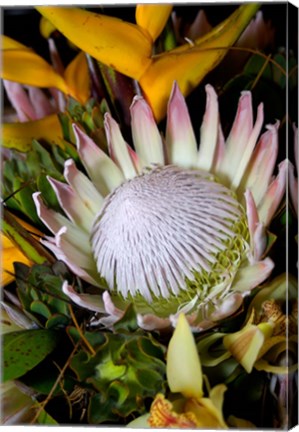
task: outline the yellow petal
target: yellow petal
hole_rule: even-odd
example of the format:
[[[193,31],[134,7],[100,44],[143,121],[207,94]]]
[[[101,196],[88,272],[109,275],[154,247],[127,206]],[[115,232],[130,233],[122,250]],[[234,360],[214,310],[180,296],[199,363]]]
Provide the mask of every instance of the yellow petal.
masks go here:
[[[256,326],[252,324],[248,325],[238,332],[224,336],[223,343],[226,349],[228,349],[232,355],[244,368],[248,373],[250,373],[259,355],[260,350],[264,343],[266,338],[263,332]]]
[[[166,370],[168,383],[171,391],[174,392],[180,392],[186,397],[195,397],[199,398],[203,395],[202,386],[202,373],[200,361],[193,335],[184,314],[180,314],[178,320],[177,325],[168,346],[167,357],[167,363]]]
[[[1,77],[4,79],[28,85],[40,87],[54,87],[60,90],[66,94],[68,94],[68,90],[64,79],[58,74],[55,71],[50,64],[49,64],[41,57],[28,48],[15,48],[11,49],[6,49],[2,51],[2,64]]]
[[[157,121],[159,121],[165,116],[166,112],[167,104],[174,80],[178,82],[181,91],[186,96],[195,88],[206,75],[210,71],[217,66],[227,52],[225,48],[233,45],[257,10],[258,6],[252,2],[239,7],[229,18],[219,25],[209,34],[195,42],[195,46],[186,45],[154,57],[152,63],[140,79],[140,84],[147,100],[151,106]]]
[[[2,253],[2,269],[1,282],[3,286],[4,286],[14,280],[14,275],[13,277],[14,270],[13,263],[15,262],[19,262],[23,263],[29,266],[31,262],[25,256],[17,247],[12,247],[10,248],[3,248]],[[4,237],[3,233],[2,235],[2,239]]]
[[[48,39],[51,35],[56,29],[50,21],[43,17],[41,17],[40,24],[40,32],[43,37],[47,39]]]
[[[226,386],[222,384],[216,386],[211,390],[209,398],[203,398],[197,399],[193,398],[188,400],[185,405],[185,411],[195,414],[197,421],[197,426],[203,428],[222,428],[226,429],[227,426],[223,418],[222,409],[224,394],[226,390]]]
[[[64,148],[60,123],[57,114],[52,114],[54,115],[47,116],[39,120],[20,123],[7,123],[2,125],[2,142],[4,147],[9,148],[13,148],[25,152],[31,149],[32,140],[34,139],[38,140],[42,139],[52,144],[55,144],[63,148]]]
[[[4,36],[4,34],[1,38],[1,48],[2,50],[17,49],[28,49],[26,46],[15,40],[7,36]]]
[[[80,52],[72,61],[66,68],[64,76],[69,89],[70,95],[82,104],[86,103],[90,96],[90,83],[88,67],[87,60],[84,52]]]
[[[165,26],[172,10],[173,6],[169,4],[165,4],[161,5],[157,4],[138,4],[136,7],[136,13],[135,15],[137,24],[144,29],[147,30],[154,42],[161,33]]]
[[[82,9],[69,7],[52,7],[42,6],[36,8],[42,15],[51,21],[54,26],[79,48],[103,63],[133,78],[138,79],[144,72],[151,62],[150,58],[151,54],[152,44],[149,35],[140,27],[123,21],[119,19],[90,12]]]

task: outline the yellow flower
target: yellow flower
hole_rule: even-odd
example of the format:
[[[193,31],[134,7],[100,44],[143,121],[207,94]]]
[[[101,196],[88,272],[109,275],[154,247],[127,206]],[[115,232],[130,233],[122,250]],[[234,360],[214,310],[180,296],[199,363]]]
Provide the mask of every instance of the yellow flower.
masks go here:
[[[101,62],[130,77],[138,80],[144,94],[152,109],[157,121],[161,120],[166,113],[167,103],[170,94],[173,81],[176,79],[185,97],[195,88],[207,73],[219,63],[227,52],[226,48],[233,45],[256,12],[259,6],[255,2],[240,7],[227,19],[206,35],[193,41],[192,45],[188,43],[175,49],[153,56],[153,47],[155,39],[159,36],[163,29],[171,12],[171,5],[137,5],[136,12],[136,25],[125,22],[119,19],[94,13],[79,8],[38,6],[37,10],[47,19],[74,44]]]
[[[64,147],[60,122],[56,113],[64,109],[65,105],[65,97],[71,96],[81,103],[85,103],[90,97],[90,85],[87,61],[84,53],[80,52],[70,63],[65,70],[61,67],[55,69],[41,57],[32,50],[18,42],[6,36],[2,36],[2,66],[1,75],[8,98],[16,111],[19,122],[13,123],[4,123],[2,129],[3,147],[12,148],[22,151],[30,150],[32,139],[43,139],[50,143]],[[48,88],[53,97],[50,101],[41,88]],[[57,57],[52,41],[50,45],[51,54]]]
[[[80,52],[69,64],[64,71],[56,71],[55,68],[48,63],[40,56],[36,54],[33,50],[18,42],[6,36],[2,36],[2,56],[3,66],[1,72],[1,77],[5,80],[7,80],[36,87],[47,88],[53,87],[70,96],[82,103],[86,102],[90,95],[87,62],[84,53]]]
[[[202,370],[194,339],[191,330],[184,314],[180,314],[177,325],[169,344],[167,355],[167,378],[169,387],[174,396],[172,401],[166,399],[162,394],[158,394],[152,404],[149,415],[145,415],[129,424],[130,427],[134,427],[183,428],[204,428],[223,429],[228,427],[224,420],[222,412],[223,396],[226,389],[226,385],[220,384],[209,390],[209,397],[204,397]],[[176,395],[181,392],[181,396]]]

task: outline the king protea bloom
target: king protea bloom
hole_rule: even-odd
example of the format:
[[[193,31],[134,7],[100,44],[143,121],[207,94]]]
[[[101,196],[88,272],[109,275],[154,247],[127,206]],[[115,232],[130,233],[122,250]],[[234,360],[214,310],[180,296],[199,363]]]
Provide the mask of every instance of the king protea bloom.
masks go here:
[[[174,84],[168,107],[168,116],[165,141],[160,135],[151,110],[143,98],[136,96],[131,106],[132,133],[135,151],[124,141],[118,125],[109,113],[105,113],[105,127],[109,149],[109,157],[97,145],[74,124],[74,129],[79,155],[89,177],[78,169],[73,159],[66,160],[64,174],[67,184],[48,177],[65,215],[56,212],[46,207],[40,193],[35,193],[34,198],[39,216],[55,237],[45,237],[42,242],[79,277],[99,288],[99,295],[79,294],[65,281],[62,289],[77,304],[102,314],[100,322],[108,326],[121,317],[128,304],[134,303],[140,326],[146,329],[160,329],[175,325],[179,312],[183,311],[194,330],[213,326],[218,320],[230,315],[240,307],[244,296],[268,277],[275,264],[264,255],[267,242],[267,227],[285,192],[286,162],[280,163],[277,178],[272,178],[278,147],[278,123],[267,126],[267,130],[259,137],[263,123],[263,104],[258,107],[257,117],[254,123],[250,91],[242,93],[232,129],[226,141],[220,126],[217,95],[210,85],[206,86],[207,99],[206,110],[201,127],[199,151],[186,105],[178,86]]]

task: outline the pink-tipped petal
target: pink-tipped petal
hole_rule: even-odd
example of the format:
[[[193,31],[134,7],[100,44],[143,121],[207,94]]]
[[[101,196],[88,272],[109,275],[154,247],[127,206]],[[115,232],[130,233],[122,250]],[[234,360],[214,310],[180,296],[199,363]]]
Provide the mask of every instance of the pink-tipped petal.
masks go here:
[[[255,230],[253,240],[253,244],[254,248],[253,255],[254,259],[256,262],[260,260],[265,250],[267,243],[267,237],[264,225],[262,223],[258,223]]]
[[[251,93],[248,91],[243,91],[240,98],[236,115],[231,131],[227,139],[225,155],[219,169],[219,174],[221,174],[226,181],[232,182],[238,169],[240,161],[244,152],[253,128],[253,119]]]
[[[63,65],[63,63],[56,47],[56,45],[54,39],[50,38],[51,39],[48,39],[49,50],[51,61],[56,72],[62,76],[64,75],[64,71],[65,69]]]
[[[289,181],[289,187],[290,197],[294,208],[297,215],[298,215],[298,181],[295,177],[293,163],[292,165],[290,162],[288,171],[289,173],[289,177],[288,175]]]
[[[72,188],[72,187],[64,183],[58,181],[48,176],[47,178],[55,192],[61,207],[73,223],[81,227],[88,233],[90,232],[94,218],[94,213],[90,211],[89,207],[85,206],[84,202]]]
[[[201,127],[200,134],[200,143],[197,166],[202,169],[210,172],[214,160],[217,146],[218,136],[219,117],[218,102],[218,98],[216,93],[214,89],[211,85],[206,85],[205,89],[207,97],[205,114],[203,120]]]
[[[62,226],[66,226],[70,223],[67,218],[56,212],[46,207],[41,197],[41,192],[35,192],[32,196],[36,207],[37,213],[39,217],[49,230],[54,234],[58,232]]]
[[[120,318],[124,315],[124,311],[121,310],[117,308],[114,304],[108,291],[105,291],[102,297],[105,310],[106,313],[115,317]]]
[[[185,100],[176,82],[175,82],[173,86],[170,98],[168,104],[167,118],[166,141],[168,163],[177,165],[188,168],[196,165],[197,156],[198,156],[196,140]]]
[[[270,223],[272,218],[276,211],[285,193],[286,185],[287,167],[288,163],[287,159],[279,164],[279,171],[277,177],[273,180],[268,189],[263,199],[259,205],[258,210],[260,220],[266,226]]]
[[[232,185],[233,189],[236,189],[239,185],[248,165],[253,153],[259,135],[263,124],[264,118],[263,108],[263,104],[258,105],[257,118],[254,126],[251,132],[247,143],[244,149],[243,154],[238,165],[237,169],[233,178]]]
[[[246,190],[245,194],[246,206],[246,211],[248,223],[249,232],[250,234],[251,243],[253,246],[253,240],[254,234],[256,227],[259,222],[259,218],[257,208],[252,194],[250,190]]]
[[[75,248],[78,247],[83,251],[88,252],[89,248],[89,236],[83,231],[79,228],[73,225],[67,218],[60,214],[46,207],[41,198],[40,192],[33,193],[33,199],[35,203],[37,211],[38,216],[42,221],[54,235],[58,235],[61,231],[62,228],[66,228],[67,232],[66,236],[68,240]]]
[[[235,292],[240,292],[245,294],[266,280],[266,279],[271,273],[274,267],[274,262],[269,258],[265,259],[247,267],[239,269],[233,282],[233,288]]]
[[[96,285],[100,285],[97,281],[98,275],[89,244],[88,236],[82,237],[79,230],[78,234],[75,238],[64,225],[57,233],[54,238],[48,237],[40,241],[45,245],[54,253],[57,259],[62,261],[78,276],[90,283]]]
[[[166,329],[170,327],[170,320],[167,318],[161,318],[157,316],[152,314],[148,314],[144,315],[138,314],[137,317],[138,326],[143,329],[147,331],[160,330]]]
[[[75,304],[89,310],[96,312],[102,313],[105,311],[101,295],[79,294],[77,293],[72,286],[69,285],[67,281],[64,281],[62,286],[62,290],[64,294],[68,296]]]
[[[14,82],[3,80],[4,87],[6,91],[7,96],[13,107],[16,110],[18,118],[20,122],[25,122],[29,120],[35,120],[35,112],[26,92],[21,84]]]
[[[152,164],[159,164],[164,165],[164,159],[162,139],[153,116],[153,114],[149,106],[143,98],[139,96],[135,96],[132,104],[130,108],[131,118],[132,134],[135,148],[143,168]]]
[[[213,172],[216,173],[220,171],[220,167],[224,159],[225,155],[225,148],[226,150],[225,144],[225,140],[224,136],[220,122],[219,121],[216,147],[213,164]]]
[[[91,181],[81,172],[77,168],[74,161],[72,159],[68,159],[65,163],[64,168],[64,176],[69,184],[75,191],[84,202],[85,206],[95,215],[99,212],[102,206],[103,202],[103,198],[101,194],[97,190]]]
[[[89,137],[75,124],[73,124],[73,128],[75,135],[79,155],[86,170],[89,176],[101,195],[106,196],[120,185],[125,179],[121,171],[111,158],[104,153],[93,141],[90,137]]]
[[[187,33],[187,37],[192,40],[198,39],[199,37],[203,36],[209,32],[212,28],[212,27],[208,21],[204,10],[202,8],[197,14]]]
[[[27,86],[27,87],[29,98],[35,113],[35,119],[40,119],[55,112],[55,109],[54,109],[45,93],[40,89],[36,87],[31,86]]]
[[[114,161],[122,171],[126,179],[130,179],[135,177],[138,173],[132,160],[130,153],[128,149],[128,144],[124,140],[121,133],[119,126],[109,113],[106,113],[104,117],[104,124],[108,143],[110,155]]]
[[[244,177],[238,190],[241,194],[243,190],[249,188],[252,192],[257,206],[262,200],[268,187],[273,174],[278,151],[278,134],[279,122],[276,122],[276,124],[267,126],[267,130],[260,138],[255,150],[254,150],[252,158],[248,166]]]

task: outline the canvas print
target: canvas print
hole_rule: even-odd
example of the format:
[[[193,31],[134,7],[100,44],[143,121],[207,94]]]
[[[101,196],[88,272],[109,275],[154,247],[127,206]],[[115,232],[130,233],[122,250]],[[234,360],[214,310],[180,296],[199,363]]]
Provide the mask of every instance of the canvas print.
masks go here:
[[[1,224],[2,252],[1,331],[1,425],[31,425],[198,429],[289,429],[297,424],[298,230],[298,9],[288,2],[213,3],[150,4],[7,6],[2,8],[2,67]]]

